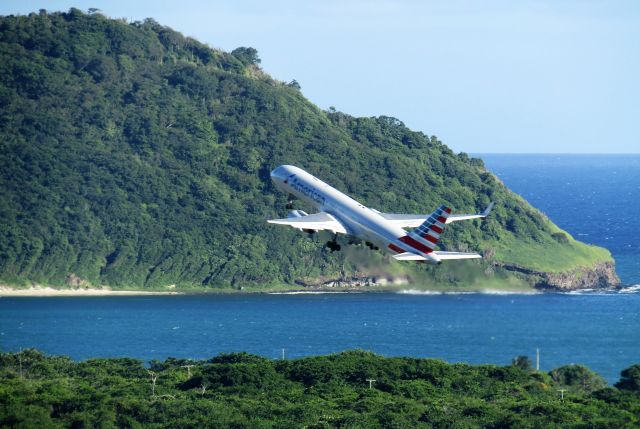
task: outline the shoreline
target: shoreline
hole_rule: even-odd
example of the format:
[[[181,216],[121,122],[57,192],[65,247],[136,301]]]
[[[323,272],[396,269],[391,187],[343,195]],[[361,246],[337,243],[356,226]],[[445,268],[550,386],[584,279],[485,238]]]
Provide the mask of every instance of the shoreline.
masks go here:
[[[64,289],[57,289],[50,287],[43,287],[37,286],[24,289],[18,289],[5,286],[0,286],[0,297],[71,297],[94,296],[137,296],[160,295],[180,295],[184,293],[173,291],[151,291],[129,290],[119,290],[92,288]]]
[[[409,286],[402,288],[351,288],[339,289],[333,288],[329,289],[325,288],[244,290],[203,290],[191,289],[178,291],[174,290],[115,290],[107,288],[91,288],[59,289],[47,286],[32,286],[28,288],[15,288],[5,285],[0,285],[0,298],[5,297],[90,297],[113,296],[163,296],[206,295],[240,295],[245,294],[294,295],[368,293],[394,293],[410,295],[448,295],[471,294],[500,295],[537,295],[551,293],[573,294],[606,293],[640,293],[640,285],[625,285],[621,287],[608,289],[581,289],[564,291],[531,289],[471,288],[452,289],[438,288],[429,289]]]
[[[205,290],[165,291],[121,290],[104,289],[96,288],[58,289],[51,287],[35,286],[23,289],[13,288],[3,285],[0,288],[0,298],[7,297],[89,297],[112,296],[152,296],[217,295],[241,295],[245,294],[254,295],[304,295],[327,294],[362,294],[393,293],[413,295],[469,294],[494,294],[498,295],[523,294],[538,294],[543,292],[533,290],[514,290],[481,288],[475,289],[447,290],[438,288],[434,289],[408,288],[353,288],[337,289],[318,288],[278,290]]]

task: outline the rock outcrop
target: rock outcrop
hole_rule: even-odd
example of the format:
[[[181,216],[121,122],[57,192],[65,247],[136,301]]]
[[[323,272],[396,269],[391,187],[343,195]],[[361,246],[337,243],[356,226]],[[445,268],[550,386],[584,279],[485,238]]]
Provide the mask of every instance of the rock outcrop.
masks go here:
[[[512,265],[503,265],[504,269],[517,272],[525,275],[527,280],[537,289],[544,290],[566,291],[584,289],[606,289],[619,286],[620,282],[615,270],[615,262],[603,262],[590,267],[580,267],[566,272],[554,273],[540,272]]]

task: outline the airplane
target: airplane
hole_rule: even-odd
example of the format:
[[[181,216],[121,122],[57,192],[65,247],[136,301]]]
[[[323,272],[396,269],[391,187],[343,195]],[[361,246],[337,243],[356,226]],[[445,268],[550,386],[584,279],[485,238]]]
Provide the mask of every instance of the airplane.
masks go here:
[[[444,260],[482,258],[478,253],[452,252],[434,250],[446,224],[457,221],[487,217],[493,207],[493,202],[480,214],[451,214],[451,209],[443,204],[430,215],[420,215],[383,213],[365,206],[300,168],[290,165],[281,165],[273,170],[270,176],[276,188],[318,208],[319,213],[309,214],[301,210],[291,210],[287,218],[267,220],[270,224],[286,225],[310,233],[324,230],[334,233],[334,239],[326,244],[333,251],[340,250],[341,246],[336,242],[337,234],[346,234],[364,240],[367,246],[373,249],[383,248],[394,254],[393,258],[400,261],[418,261],[432,263],[439,263]],[[404,228],[415,228],[408,232]]]

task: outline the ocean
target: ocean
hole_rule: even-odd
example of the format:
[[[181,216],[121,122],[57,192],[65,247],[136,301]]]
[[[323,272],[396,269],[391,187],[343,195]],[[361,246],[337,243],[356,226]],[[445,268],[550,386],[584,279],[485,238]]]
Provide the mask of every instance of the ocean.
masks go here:
[[[540,351],[541,369],[546,370],[572,363],[584,364],[614,382],[622,369],[640,361],[640,294],[574,294],[494,295],[487,294],[427,295],[408,292],[403,294],[383,293],[304,294],[292,295],[99,297],[55,298],[0,298],[0,342],[2,350],[16,351],[20,348],[35,347],[47,353],[68,355],[75,359],[95,357],[131,356],[146,360],[174,357],[205,359],[222,352],[245,351],[271,358],[281,358],[283,349],[286,358],[332,353],[358,348],[389,356],[433,357],[452,362],[508,364],[514,356],[529,355],[534,361],[537,347]]]
[[[47,353],[67,355],[73,358],[128,356],[146,361],[174,357],[205,359],[224,352],[245,351],[272,358],[289,358],[338,352],[358,347],[388,356],[432,357],[453,362],[508,364],[514,356],[527,355],[535,361],[536,349],[540,352],[540,369],[547,370],[572,363],[585,364],[614,384],[623,368],[640,362],[640,287],[630,287],[621,292],[602,293],[591,291],[563,294],[427,294],[411,291],[403,293],[291,295],[223,295],[45,298],[0,298],[0,351],[17,351],[22,348],[35,347]],[[625,284],[640,284],[640,261],[638,209],[640,205],[640,156],[508,155],[482,155],[487,165],[511,188],[545,212],[560,226],[579,239],[609,248],[618,262],[618,271]]]
[[[607,248],[612,252],[621,281],[627,285],[640,284],[640,154],[610,155],[536,155],[482,154],[474,155],[483,159],[487,168],[494,173],[513,191],[521,195],[535,207],[548,215],[556,224],[570,233],[578,240]]]

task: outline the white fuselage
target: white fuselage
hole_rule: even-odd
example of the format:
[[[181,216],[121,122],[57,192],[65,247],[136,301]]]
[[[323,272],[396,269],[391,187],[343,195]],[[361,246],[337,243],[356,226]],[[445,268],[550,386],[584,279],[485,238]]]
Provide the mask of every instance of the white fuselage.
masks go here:
[[[389,249],[389,245],[406,248],[406,244],[401,243],[399,239],[407,234],[405,230],[389,222],[377,212],[365,206],[298,167],[287,165],[283,165],[272,171],[271,177],[276,187],[281,190],[313,205],[320,211],[330,214],[343,224],[348,234],[361,238],[374,244],[381,248]]]

